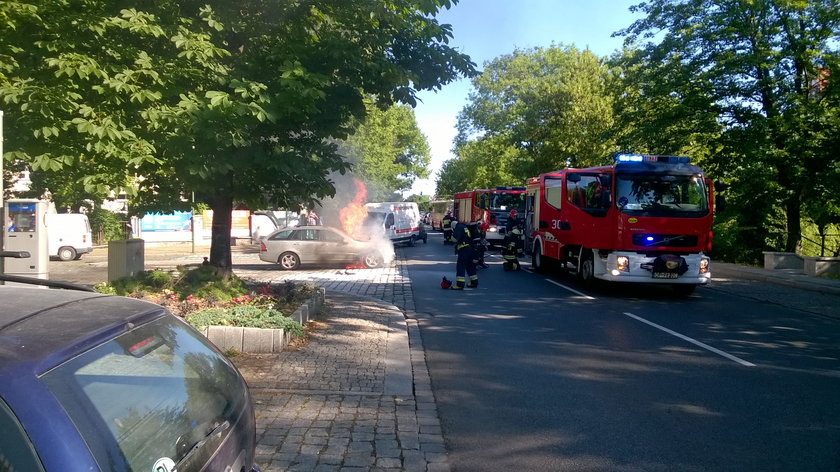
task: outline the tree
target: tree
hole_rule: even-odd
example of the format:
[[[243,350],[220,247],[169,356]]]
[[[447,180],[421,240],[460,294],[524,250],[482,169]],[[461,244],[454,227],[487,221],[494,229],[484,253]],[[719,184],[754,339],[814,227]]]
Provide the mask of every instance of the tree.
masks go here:
[[[364,121],[346,141],[348,152],[355,158],[354,173],[366,182],[369,201],[380,201],[396,192],[409,190],[416,178],[426,178],[429,172],[430,154],[428,143],[418,126],[412,109],[404,105],[394,105],[382,110],[369,100],[366,104],[367,113]]]
[[[333,194],[330,172],[345,172],[349,165],[338,155],[336,139],[345,139],[365,113],[364,98],[371,95],[384,104],[399,102],[414,105],[416,91],[437,88],[475,69],[469,58],[446,45],[452,28],[438,23],[433,15],[457,1],[438,0],[271,2],[248,0],[242,2],[181,0],[139,1],[134,9],[106,0],[54,1],[3,6],[0,17],[0,52],[4,64],[0,78],[0,102],[8,106],[7,159],[19,159],[37,170],[60,172],[79,167],[88,170],[81,180],[88,190],[122,187],[136,193],[136,211],[187,209],[189,194],[214,209],[210,263],[230,274],[230,215],[234,200],[256,206],[312,200]]]
[[[802,203],[805,190],[813,186],[813,167],[825,169],[826,161],[802,153],[802,127],[792,126],[815,99],[813,92],[824,82],[832,82],[838,71],[831,68],[838,54],[833,48],[840,31],[840,9],[836,0],[766,0],[750,2],[722,2],[715,0],[653,0],[633,7],[647,15],[622,32],[630,44],[641,38],[662,37],[661,41],[644,44],[644,57],[651,65],[663,60],[681,72],[662,76],[663,86],[684,89],[674,79],[699,84],[711,94],[717,118],[725,129],[720,148],[712,156],[716,168],[730,175],[745,176],[744,169],[765,183],[765,188],[775,188],[770,197],[784,212],[787,251],[795,251],[801,239]]]
[[[609,134],[613,123],[612,98],[608,92],[609,69],[602,60],[587,50],[581,51],[573,47],[552,46],[527,50],[518,50],[489,62],[482,74],[473,80],[475,92],[470,95],[470,103],[463,109],[459,117],[455,150],[459,158],[481,160],[484,168],[492,168],[496,178],[513,180],[520,184],[528,177],[567,166],[584,166],[601,164],[615,145]]]

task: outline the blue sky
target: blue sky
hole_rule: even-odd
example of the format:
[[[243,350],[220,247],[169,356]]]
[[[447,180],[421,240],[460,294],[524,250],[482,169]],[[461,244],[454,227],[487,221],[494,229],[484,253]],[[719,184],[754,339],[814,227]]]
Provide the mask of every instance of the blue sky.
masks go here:
[[[515,50],[549,46],[553,44],[573,45],[581,49],[587,48],[599,56],[607,56],[622,46],[622,38],[612,38],[611,34],[630,25],[639,15],[628,12],[630,7],[641,0],[460,0],[451,10],[443,10],[437,20],[452,25],[454,38],[449,44],[470,56],[481,70],[484,63]],[[418,95],[422,102],[414,109],[418,124],[429,141],[432,157],[432,178],[415,182],[411,193],[433,194],[435,175],[443,162],[453,156],[450,151],[455,133],[456,116],[466,103],[472,85],[467,79],[446,85],[439,93],[425,92]]]

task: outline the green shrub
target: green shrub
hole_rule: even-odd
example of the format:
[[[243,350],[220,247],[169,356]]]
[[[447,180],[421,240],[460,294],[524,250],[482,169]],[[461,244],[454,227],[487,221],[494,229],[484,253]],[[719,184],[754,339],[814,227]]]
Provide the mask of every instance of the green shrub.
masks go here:
[[[93,234],[97,234],[101,233],[104,239],[97,243],[104,243],[108,241],[125,239],[125,230],[123,220],[125,217],[110,211],[99,208],[95,208],[88,213],[89,220]]]
[[[202,266],[190,270],[183,267],[178,268],[181,273],[180,278],[176,283],[173,290],[183,298],[190,294],[202,298],[210,298],[222,301],[227,301],[235,297],[248,293],[248,291],[243,281],[234,275],[232,275],[226,280],[219,276],[216,272],[216,268],[212,266]]]
[[[303,336],[303,329],[300,324],[278,310],[261,308],[253,305],[242,305],[226,309],[218,308],[210,308],[199,310],[186,316],[187,322],[199,330],[212,325],[229,326],[240,326],[262,328],[284,329],[297,337]]]

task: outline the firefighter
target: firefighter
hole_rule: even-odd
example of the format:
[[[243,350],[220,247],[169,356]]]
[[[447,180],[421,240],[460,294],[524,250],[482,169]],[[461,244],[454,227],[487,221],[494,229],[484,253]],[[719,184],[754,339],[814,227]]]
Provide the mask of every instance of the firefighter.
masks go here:
[[[485,238],[486,231],[485,228],[485,224],[479,218],[469,226],[472,241],[473,255],[473,262],[477,268],[488,268],[488,266],[485,262],[484,258],[486,249],[487,242]]]
[[[443,234],[443,241],[445,245],[452,243],[453,225],[452,227],[453,220],[452,216],[451,211],[447,211],[446,215],[443,218],[441,223]]]
[[[469,288],[476,288],[478,285],[478,279],[473,258],[472,238],[468,225],[462,222],[458,222],[453,231],[453,236],[455,239],[455,253],[457,254],[456,271],[456,284],[450,288],[456,290],[463,290],[465,286]],[[466,284],[465,274],[470,277],[470,283]]]
[[[506,227],[506,234],[503,242],[502,255],[505,260],[503,266],[504,270],[520,270],[519,257],[524,256],[524,245],[522,225],[518,218],[518,213],[515,209],[510,211]]]

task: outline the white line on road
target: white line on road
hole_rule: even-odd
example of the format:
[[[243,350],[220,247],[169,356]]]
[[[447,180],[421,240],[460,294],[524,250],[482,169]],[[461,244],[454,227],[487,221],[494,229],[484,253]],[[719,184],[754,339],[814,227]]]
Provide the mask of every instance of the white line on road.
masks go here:
[[[656,328],[661,330],[667,333],[689,342],[714,353],[748,367],[754,367],[754,364],[698,341],[669,329],[640,317],[631,313],[624,312],[624,315],[632,318]]]
[[[595,298],[578,291],[569,287],[552,280],[548,279],[544,279],[548,282],[558,286],[571,292],[587,299],[591,300],[595,300]]]

